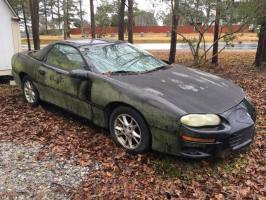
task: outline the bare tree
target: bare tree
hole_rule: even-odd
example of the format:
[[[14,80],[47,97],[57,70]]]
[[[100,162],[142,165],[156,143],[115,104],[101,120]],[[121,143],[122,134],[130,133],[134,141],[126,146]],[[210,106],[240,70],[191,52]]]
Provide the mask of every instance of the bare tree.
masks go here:
[[[67,0],[63,0],[63,4],[64,18],[64,40],[67,40],[68,38],[68,13],[67,9],[68,5],[67,4]]]
[[[25,31],[27,39],[28,49],[30,52],[31,50],[31,45],[29,33],[28,29],[27,20],[25,9],[25,1],[21,1],[22,11],[24,23]]]
[[[54,22],[54,4],[53,0],[50,0],[49,4],[50,6],[50,11],[53,24]]]
[[[256,15],[257,23],[260,24],[261,27],[260,28],[258,44],[255,60],[255,65],[258,67],[262,68],[266,68],[266,14],[265,12],[266,8],[266,4],[265,0],[256,0],[258,1],[254,3],[256,3],[259,5],[259,9],[257,10]]]
[[[216,14],[215,18],[214,33],[213,50],[212,60],[212,64],[216,64],[217,66],[218,62],[218,53],[219,43],[218,39],[219,37],[220,21],[220,6],[221,0],[217,0],[216,5]]]
[[[261,22],[261,27],[260,29],[258,45],[255,61],[256,66],[259,67],[263,67],[261,66],[265,67],[266,65],[266,19],[265,17],[262,23]]]
[[[178,14],[179,6],[179,0],[171,0],[172,18],[171,42],[169,57],[169,61],[170,63],[174,63],[175,62],[176,52],[177,34],[177,29],[179,18]]]
[[[32,30],[32,31],[34,47],[35,50],[39,50],[40,49],[40,45],[39,28],[39,0],[29,0],[30,9],[31,13]]]
[[[94,8],[94,4],[93,0],[90,0],[90,9],[91,23],[91,34],[92,38],[95,38],[96,36],[96,30],[95,21]]]
[[[61,5],[60,0],[57,0],[57,8],[58,22],[58,28],[60,31],[61,27],[61,19],[60,6]]]
[[[118,39],[124,41],[124,35],[125,23],[124,19],[125,13],[125,4],[126,0],[121,0],[120,4],[119,13],[118,31]]]
[[[192,38],[184,34],[177,32],[177,33],[182,39],[182,40],[188,44],[194,60],[194,65],[197,66],[204,64],[212,59],[212,56],[216,56],[224,50],[227,46],[232,45],[235,38],[235,34],[243,30],[247,25],[255,17],[249,13],[256,13],[256,9],[260,6],[255,4],[251,1],[246,1],[240,4],[236,8],[234,5],[234,1],[223,1],[219,0],[220,4],[219,9],[220,9],[218,14],[220,19],[223,19],[224,24],[228,21],[228,17],[231,13],[235,13],[234,16],[234,20],[230,15],[230,22],[234,21],[241,22],[237,29],[225,33],[223,27],[219,28],[219,24],[216,24],[216,32],[218,29],[218,38],[217,36],[217,32],[214,40],[212,44],[207,44],[206,39],[206,35],[213,26],[217,20],[215,12],[213,12],[217,7],[217,0],[187,0],[180,3],[179,13],[183,20],[187,23],[192,25],[197,36]],[[218,42],[222,40],[226,43],[222,48],[218,49]],[[211,51],[214,46],[214,53],[209,59],[208,55]],[[194,20],[198,19],[198,21]]]
[[[43,0],[43,7],[44,11],[43,9],[45,20],[45,32],[47,36],[48,34],[48,25],[47,10],[47,4],[46,0]]]
[[[134,23],[133,8],[133,0],[128,0],[128,42],[133,44],[133,29]]]
[[[82,4],[82,0],[79,0],[80,9],[80,13],[81,27],[81,34],[83,38],[84,35],[84,26],[83,15]]]

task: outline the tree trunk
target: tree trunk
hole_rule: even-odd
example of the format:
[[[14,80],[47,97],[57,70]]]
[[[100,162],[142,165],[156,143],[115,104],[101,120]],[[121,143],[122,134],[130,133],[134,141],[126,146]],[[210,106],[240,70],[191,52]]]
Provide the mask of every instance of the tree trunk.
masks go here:
[[[67,37],[69,40],[71,32],[69,21],[70,16],[69,15],[69,8],[70,10],[69,4],[69,0],[66,0],[67,13],[66,11],[67,15],[66,13],[67,25]]]
[[[171,43],[169,57],[169,63],[171,63],[171,64],[175,62],[176,55],[176,51],[177,35],[177,29],[179,18],[178,13],[177,15],[179,8],[179,0],[171,0],[172,12],[172,22],[171,39]]]
[[[24,3],[26,2],[23,1],[21,2],[22,8],[23,17],[24,21],[25,31],[27,39],[28,49],[28,51],[31,51],[31,45],[29,33],[27,23],[27,19],[25,11],[25,7]]]
[[[52,23],[53,21],[54,23],[54,18],[53,5],[53,1],[50,6],[51,12]]]
[[[133,44],[133,29],[134,23],[133,8],[133,0],[128,0],[128,42]]]
[[[80,9],[80,13],[81,27],[81,34],[83,38],[84,35],[84,26],[83,17],[82,4],[82,0],[79,0]]]
[[[68,16],[67,9],[67,0],[63,0],[63,5],[64,17],[63,15],[64,19],[64,40],[67,40],[68,38],[68,18],[67,14]]]
[[[61,29],[61,20],[60,7],[60,0],[57,1],[58,5],[57,9],[58,19],[58,27],[60,31]]]
[[[90,0],[90,7],[91,21],[91,34],[92,38],[95,38],[96,36],[96,28],[95,23],[94,8],[94,4],[93,0]]]
[[[125,4],[126,0],[121,0],[120,4],[119,15],[118,30],[118,39],[122,41],[124,41],[124,32],[125,24],[124,20],[125,12]]]
[[[214,34],[213,47],[212,60],[212,64],[213,64],[217,65],[218,63],[218,57],[219,41],[219,37],[220,21],[220,4],[221,0],[217,0],[216,11],[215,23],[214,28]]]
[[[45,22],[45,32],[47,36],[48,34],[48,25],[47,12],[47,4],[46,0],[43,0],[44,8]]]
[[[40,49],[40,45],[39,28],[39,0],[29,0],[30,7],[31,13],[32,32],[33,38],[34,48],[35,50],[39,50]]]
[[[259,36],[258,46],[256,56],[255,63],[257,67],[266,67],[266,17],[261,25]]]

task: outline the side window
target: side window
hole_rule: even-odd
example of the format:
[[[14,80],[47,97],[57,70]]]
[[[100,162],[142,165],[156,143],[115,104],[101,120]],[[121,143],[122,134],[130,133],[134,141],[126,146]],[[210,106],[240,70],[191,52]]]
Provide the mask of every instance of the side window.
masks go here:
[[[85,64],[79,52],[74,48],[70,46],[66,45],[55,45],[50,51],[47,56],[46,61],[46,63],[50,65],[59,67],[65,70],[72,70],[77,69],[84,68]]]

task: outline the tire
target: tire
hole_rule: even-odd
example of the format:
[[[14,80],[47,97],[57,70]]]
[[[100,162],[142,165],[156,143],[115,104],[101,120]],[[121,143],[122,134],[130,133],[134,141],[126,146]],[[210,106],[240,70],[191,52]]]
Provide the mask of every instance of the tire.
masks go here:
[[[22,87],[24,99],[25,99],[27,103],[28,103],[34,107],[36,107],[39,103],[39,94],[36,88],[33,83],[33,82],[29,76],[25,76],[24,78],[23,76],[22,83]]]
[[[114,142],[119,146],[125,149],[128,153],[133,154],[139,154],[144,153],[150,150],[151,142],[150,132],[148,127],[145,121],[141,115],[135,110],[129,107],[124,106],[120,106],[115,109],[110,116],[109,121],[109,128],[111,137]]]

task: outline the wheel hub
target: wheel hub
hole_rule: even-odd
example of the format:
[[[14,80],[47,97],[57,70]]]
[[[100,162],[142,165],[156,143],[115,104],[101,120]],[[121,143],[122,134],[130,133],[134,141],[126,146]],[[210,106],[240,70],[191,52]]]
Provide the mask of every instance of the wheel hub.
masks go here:
[[[25,81],[24,86],[24,92],[26,100],[30,103],[34,103],[36,100],[36,95],[34,90],[33,87],[32,83],[28,81]]]
[[[141,131],[139,125],[135,119],[131,116],[127,114],[120,114],[115,120],[114,124],[114,128],[115,134],[119,143],[123,146],[128,149],[136,149],[139,145],[141,141]]]

